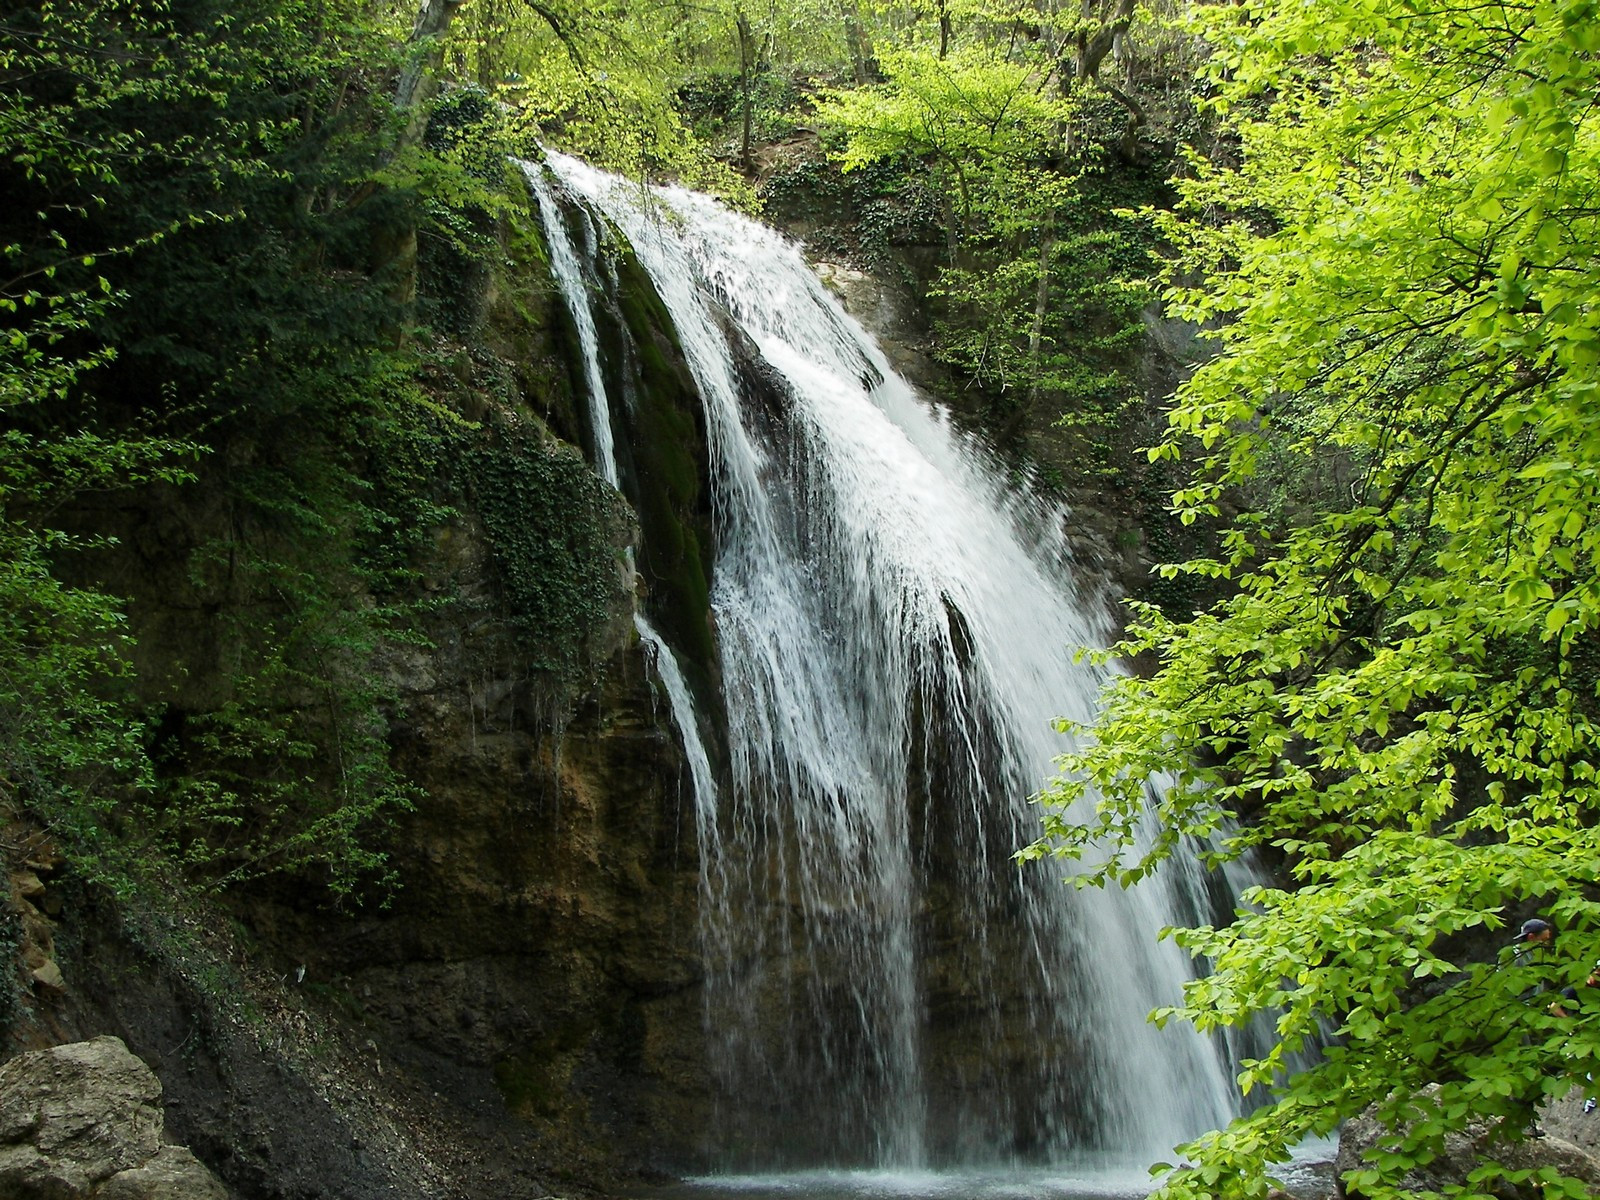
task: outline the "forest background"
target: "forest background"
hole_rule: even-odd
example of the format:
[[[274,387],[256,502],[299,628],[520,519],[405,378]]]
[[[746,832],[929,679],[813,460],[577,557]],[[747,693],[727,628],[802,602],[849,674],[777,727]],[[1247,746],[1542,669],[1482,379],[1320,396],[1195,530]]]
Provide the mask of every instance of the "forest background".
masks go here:
[[[1583,1081],[1600,1050],[1594,1025],[1515,1002],[1534,979],[1463,962],[1464,936],[1539,906],[1566,931],[1545,983],[1580,984],[1596,954],[1596,490],[1600,479],[1597,144],[1600,20],[1592,1],[1349,0],[1197,6],[822,2],[635,6],[495,0],[391,8],[331,0],[14,5],[0,20],[0,630],[0,801],[46,830],[81,876],[134,911],[288,872],[344,904],[382,899],[385,822],[415,798],[387,752],[388,697],[364,667],[386,642],[422,636],[410,554],[453,503],[430,483],[446,460],[479,463],[479,481],[552,506],[571,536],[521,553],[505,581],[552,677],[578,686],[603,608],[614,512],[579,463],[535,439],[508,481],[503,431],[485,430],[451,392],[467,320],[418,260],[473,266],[500,254],[495,222],[529,215],[504,159],[553,144],[638,178],[677,178],[751,209],[831,208],[835,250],[922,293],[953,398],[978,413],[1033,487],[1123,493],[1160,568],[1118,652],[1143,666],[1111,691],[1106,719],[1046,796],[1046,851],[1090,859],[1083,883],[1130,882],[1186,836],[1277,857],[1291,886],[1259,891],[1232,927],[1177,935],[1212,967],[1172,1015],[1210,1027],[1278,1012],[1279,1046],[1246,1074],[1277,1101],[1192,1147],[1172,1195],[1259,1195],[1288,1146],[1377,1102],[1398,1132],[1356,1182],[1373,1197],[1472,1119],[1522,1120],[1533,1097]],[[193,495],[224,511],[227,534],[190,548],[185,585],[210,598],[229,674],[203,702],[174,702],[181,661],[154,673],[130,638],[116,575],[119,505],[185,505]],[[1219,351],[1168,401],[1136,371],[1145,313],[1164,286],[1169,314],[1214,331]],[[1501,1178],[1546,1196],[1586,1194],[1576,1182],[1485,1163],[1477,1193]],[[1332,1030],[1337,1040],[1308,1071],[1295,1056]],[[1153,818],[1155,851],[1129,851]]]

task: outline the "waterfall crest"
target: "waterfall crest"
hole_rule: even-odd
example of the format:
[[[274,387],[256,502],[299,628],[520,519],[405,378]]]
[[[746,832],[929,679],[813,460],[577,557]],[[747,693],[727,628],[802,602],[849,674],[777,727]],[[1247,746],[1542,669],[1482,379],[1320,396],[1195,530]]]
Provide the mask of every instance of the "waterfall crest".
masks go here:
[[[1141,1162],[1232,1116],[1239,1101],[1225,1049],[1187,1030],[1155,1031],[1144,1014],[1177,998],[1191,965],[1157,930],[1210,915],[1206,875],[1190,862],[1125,893],[1064,887],[1045,863],[1019,869],[1009,858],[1037,829],[1028,799],[1068,745],[1051,718],[1091,719],[1103,671],[1073,660],[1076,648],[1104,644],[1106,619],[1076,597],[1057,513],[1018,493],[992,461],[892,371],[882,354],[781,236],[685,189],[641,187],[552,152],[544,169],[527,165],[548,233],[553,270],[579,333],[595,426],[597,470],[618,481],[592,308],[604,291],[607,229],[624,237],[670,314],[702,402],[712,471],[716,551],[711,594],[726,715],[724,760],[713,767],[689,693],[665,642],[642,617],[639,632],[653,646],[692,768],[698,814],[707,1033],[722,1110],[707,1153],[720,1168],[869,1165],[903,1167],[1058,1160],[1090,1152]],[[573,246],[553,184],[584,231],[582,253]]]

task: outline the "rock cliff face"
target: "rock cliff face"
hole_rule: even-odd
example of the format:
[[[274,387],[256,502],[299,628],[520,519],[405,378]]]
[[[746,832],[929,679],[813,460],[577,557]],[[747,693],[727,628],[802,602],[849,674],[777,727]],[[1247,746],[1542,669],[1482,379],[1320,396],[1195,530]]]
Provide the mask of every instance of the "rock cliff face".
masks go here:
[[[699,966],[695,951],[696,864],[692,806],[678,753],[637,646],[620,648],[607,665],[603,686],[563,728],[555,727],[536,690],[495,664],[515,661],[505,646],[459,644],[441,685],[411,697],[397,755],[426,796],[398,832],[395,866],[407,882],[389,909],[342,919],[273,907],[260,920],[277,922],[275,939],[307,964],[308,977],[330,979],[407,1053],[492,1080],[506,1111],[541,1131],[564,1159],[591,1170],[617,1162],[682,1162],[681,1131],[698,1126],[694,1107],[703,1100]]]
[[[63,979],[60,988],[35,983],[34,1040],[114,1032],[154,1065],[166,1086],[169,1126],[244,1196],[544,1196],[553,1177],[601,1182],[624,1173],[689,1165],[707,1105],[696,930],[697,867],[692,806],[680,755],[639,646],[621,638],[574,712],[531,667],[483,581],[484,547],[468,528],[441,539],[457,557],[458,602],[441,617],[432,648],[393,647],[385,663],[403,702],[391,733],[396,761],[419,790],[416,807],[393,827],[390,861],[402,885],[386,904],[330,911],[321,890],[292,881],[251,888],[220,909],[175,919],[112,913],[70,881],[50,884],[58,922],[29,906]]]
[[[606,668],[604,685],[563,728],[553,728],[547,699],[502,666],[492,646],[452,646],[464,659],[429,670],[433,687],[410,696],[397,754],[424,797],[396,831],[394,865],[405,884],[388,908],[339,917],[275,897],[252,902],[246,918],[315,984],[328,987],[393,1049],[442,1089],[470,1076],[482,1102],[536,1127],[558,1161],[602,1175],[611,1165],[682,1161],[677,1132],[692,1127],[702,1038],[694,936],[697,877],[691,801],[680,788],[681,764],[637,647],[620,648]]]
[[[453,462],[437,485],[457,509],[415,566],[427,638],[382,644],[366,668],[394,699],[383,713],[392,761],[415,792],[414,809],[394,817],[387,848],[399,889],[355,907],[332,905],[318,878],[279,876],[198,905],[113,905],[81,880],[14,854],[12,911],[22,944],[16,983],[26,989],[12,1042],[26,1047],[113,1032],[153,1068],[165,1089],[166,1124],[241,1197],[506,1197],[549,1195],[555,1180],[603,1181],[693,1163],[708,1109],[696,912],[698,880],[692,796],[672,727],[633,628],[622,553],[637,523],[618,522],[608,612],[592,629],[576,668],[555,668],[511,606],[507,570],[468,466]],[[204,481],[84,515],[84,524],[115,531],[122,545],[100,560],[101,582],[128,598],[143,679],[160,680],[168,711],[203,712],[225,700],[228,643],[213,636],[218,604],[246,613],[262,596],[201,595],[186,570],[186,558],[231,518]],[[440,382],[435,396],[486,430],[512,430],[496,453],[562,453],[555,438],[582,441],[564,365],[568,356],[528,231],[507,242],[525,274],[483,279],[457,307],[473,314],[456,355],[460,376]],[[700,503],[693,467],[674,476],[667,501],[690,510]],[[657,424],[694,432],[681,392],[664,397]],[[681,377],[669,334],[659,334],[660,375]],[[530,540],[564,538],[559,519]],[[16,846],[35,832],[18,825],[6,840]]]

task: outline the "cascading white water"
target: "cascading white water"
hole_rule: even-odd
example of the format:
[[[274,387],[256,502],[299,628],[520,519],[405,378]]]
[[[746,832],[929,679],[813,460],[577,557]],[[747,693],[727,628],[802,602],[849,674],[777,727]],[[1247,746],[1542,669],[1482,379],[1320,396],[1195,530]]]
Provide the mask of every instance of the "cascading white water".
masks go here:
[[[596,259],[598,245],[594,223],[582,206],[573,209],[586,243],[582,260],[571,239],[562,209],[538,164],[523,162],[522,167],[537,205],[545,231],[552,278],[557,283],[576,334],[588,392],[590,422],[596,469],[609,484],[620,486],[609,394],[600,357],[599,338],[591,300],[604,289],[584,272],[584,262]],[[634,625],[668,701],[668,709],[683,745],[696,807],[699,861],[714,867],[722,862],[715,821],[702,818],[718,811],[716,775],[700,731],[692,694],[680,664],[670,645],[642,611],[635,611]],[[702,895],[712,897],[723,891],[715,876],[702,870]],[[614,291],[617,282],[613,271],[606,280]],[[632,549],[628,553],[628,570],[634,572]]]
[[[600,358],[599,337],[590,300],[598,285],[589,279],[567,229],[563,211],[537,164],[521,163],[545,228],[552,278],[557,283],[576,332],[587,387],[596,470],[614,488],[621,485],[611,421],[610,399]],[[717,811],[715,773],[699,729],[691,691],[672,648],[643,612],[635,612],[634,624],[668,700],[668,709],[684,747],[697,813]],[[587,212],[579,206],[574,214],[581,226],[585,243],[583,259],[593,261],[598,249],[595,227]],[[720,858],[715,846],[708,846],[705,839],[716,832],[715,822],[697,821],[701,861],[717,862]],[[633,570],[631,549],[627,566]]]
[[[565,305],[572,318],[577,335],[590,401],[591,431],[594,442],[595,465],[604,480],[615,487],[620,483],[609,410],[609,403],[601,367],[597,331],[579,256],[567,233],[560,208],[538,171],[532,164],[523,164],[546,231],[552,276],[560,286]],[[587,213],[580,208],[576,214],[584,229],[586,257],[592,259],[597,249],[595,229]]]
[[[1210,915],[1206,875],[1192,863],[1129,891],[1074,891],[1038,865],[1020,870],[1008,857],[1037,827],[1027,801],[1066,746],[1050,718],[1091,719],[1103,673],[1072,658],[1108,635],[1102,619],[1076,600],[1055,514],[1005,484],[992,462],[910,389],[783,238],[695,193],[634,185],[552,152],[547,165],[564,189],[622,232],[669,310],[703,403],[712,463],[717,541],[712,593],[727,718],[724,787],[716,787],[684,686],[668,688],[695,767],[710,1041],[724,1105],[714,1150],[724,1165],[928,1165],[1058,1158],[1090,1150],[1140,1162],[1231,1116],[1238,1101],[1225,1053],[1193,1033],[1149,1027],[1144,1014],[1175,999],[1191,965],[1157,930]],[[552,243],[551,260],[578,328],[595,408],[596,450],[611,438],[587,282],[548,188],[531,172]]]

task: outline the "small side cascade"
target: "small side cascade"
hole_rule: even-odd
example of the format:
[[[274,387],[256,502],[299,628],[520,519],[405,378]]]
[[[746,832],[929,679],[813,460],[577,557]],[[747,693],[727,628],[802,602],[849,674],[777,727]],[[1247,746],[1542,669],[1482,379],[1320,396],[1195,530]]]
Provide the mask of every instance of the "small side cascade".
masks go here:
[[[621,485],[611,418],[610,402],[600,359],[599,338],[590,296],[601,290],[586,272],[584,264],[594,262],[597,250],[596,230],[586,208],[569,205],[568,209],[583,230],[585,249],[581,258],[571,240],[562,205],[557,201],[548,179],[536,164],[523,162],[522,167],[538,207],[545,231],[551,269],[577,333],[587,386],[596,471],[615,488]],[[690,774],[701,860],[717,858],[715,820],[707,818],[717,811],[715,775],[700,732],[691,692],[673,650],[644,613],[636,610],[633,623],[667,699],[669,713],[682,743]],[[633,566],[630,550],[627,564],[631,575]],[[608,283],[616,287],[614,273]]]
[[[1068,745],[1052,718],[1092,719],[1104,671],[1074,658],[1110,635],[1105,616],[1077,599],[1059,513],[1007,482],[1006,473],[891,370],[883,355],[781,236],[683,188],[644,188],[552,151],[544,168],[527,167],[547,229],[553,269],[579,332],[599,448],[611,432],[592,309],[605,274],[573,249],[563,210],[599,239],[618,231],[669,312],[702,402],[714,489],[715,559],[711,595],[726,716],[726,761],[711,762],[678,664],[645,617],[639,620],[683,739],[697,798],[708,1043],[721,1110],[706,1151],[719,1169],[870,1166],[911,1169],[1101,1158],[1140,1164],[1233,1115],[1240,1102],[1226,1045],[1186,1030],[1155,1031],[1144,1015],[1176,1000],[1193,966],[1158,930],[1212,916],[1217,882],[1194,859],[1127,892],[1071,889],[1043,863],[1020,869],[1009,857],[1038,827],[1029,799]],[[596,467],[615,483],[615,459]]]
[[[594,259],[597,238],[587,211],[580,207],[572,210],[584,228],[586,253],[581,261],[569,235],[561,209],[544,175],[534,163],[521,164],[538,207],[545,231],[551,270],[577,332],[588,392],[596,471],[615,488],[620,483],[608,397],[601,368],[598,335],[588,294],[591,287],[580,262]]]

